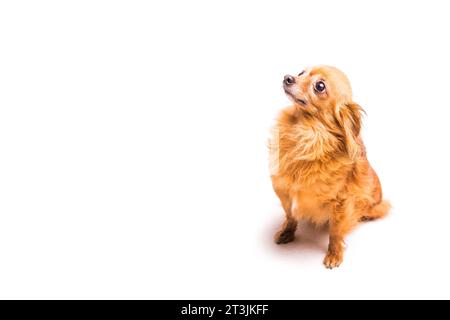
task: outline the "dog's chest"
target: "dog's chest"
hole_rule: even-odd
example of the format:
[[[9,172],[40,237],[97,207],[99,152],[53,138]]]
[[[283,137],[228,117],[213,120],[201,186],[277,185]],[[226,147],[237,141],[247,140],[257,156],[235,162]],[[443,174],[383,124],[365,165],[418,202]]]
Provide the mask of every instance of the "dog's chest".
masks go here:
[[[334,135],[330,133],[322,123],[318,122],[313,125],[308,125],[299,123],[294,125],[283,125],[276,127],[271,138],[269,143],[270,149],[271,169],[272,173],[296,179],[301,176],[305,177],[317,174],[323,175],[324,171],[323,165],[324,159],[328,157],[339,149],[339,141]]]
[[[272,139],[271,144],[272,159],[276,160],[271,173],[274,187],[288,194],[292,203],[292,213],[300,219],[307,219],[317,224],[323,224],[328,222],[338,194],[343,187],[349,169],[349,165],[339,152],[339,141],[323,125],[317,124],[313,126],[300,125],[290,126],[281,126]]]
[[[293,215],[300,219],[306,219],[316,224],[321,225],[327,223],[333,210],[335,204],[335,200],[339,191],[340,187],[339,185],[328,185],[321,183],[317,183],[307,188],[292,189],[291,193],[292,209]]]

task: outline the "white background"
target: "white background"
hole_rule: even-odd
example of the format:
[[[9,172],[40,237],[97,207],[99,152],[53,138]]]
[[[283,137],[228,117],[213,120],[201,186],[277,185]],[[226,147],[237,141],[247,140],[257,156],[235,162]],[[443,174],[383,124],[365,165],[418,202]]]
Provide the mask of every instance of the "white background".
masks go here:
[[[311,298],[450,298],[449,253],[449,115],[449,9],[446,1],[252,1],[5,1],[0,4],[0,298],[208,298],[290,299]],[[283,219],[283,212],[270,184],[266,143],[269,130],[279,110],[289,104],[281,88],[282,76],[316,64],[331,64],[345,71],[353,84],[354,99],[366,109],[363,135],[371,161],[394,208],[389,218],[360,226],[349,238],[344,264],[332,272],[321,266],[327,244],[327,234],[301,226],[296,242],[278,248],[271,239]]]

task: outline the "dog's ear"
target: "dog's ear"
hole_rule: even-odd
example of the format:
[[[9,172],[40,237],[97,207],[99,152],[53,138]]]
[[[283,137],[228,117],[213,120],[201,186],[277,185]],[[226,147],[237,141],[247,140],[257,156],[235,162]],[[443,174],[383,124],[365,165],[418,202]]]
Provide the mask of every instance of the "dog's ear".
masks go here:
[[[359,105],[353,102],[352,102],[341,105],[337,105],[335,112],[335,117],[339,125],[343,131],[344,137],[346,150],[350,159],[355,160],[359,154],[360,150],[360,147],[358,143],[358,140],[361,129],[361,122],[362,114],[364,111]]]

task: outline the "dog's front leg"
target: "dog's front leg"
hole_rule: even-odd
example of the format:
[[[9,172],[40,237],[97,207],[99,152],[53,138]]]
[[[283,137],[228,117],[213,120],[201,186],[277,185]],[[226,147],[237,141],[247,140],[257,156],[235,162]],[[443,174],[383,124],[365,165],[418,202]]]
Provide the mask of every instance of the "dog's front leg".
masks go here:
[[[274,239],[277,244],[285,244],[293,241],[295,237],[295,232],[297,228],[298,222],[293,216],[292,211],[292,201],[287,193],[284,193],[279,190],[276,190],[279,197],[282,205],[285,211],[285,221],[280,229],[275,235]]]
[[[341,264],[343,260],[344,252],[345,247],[344,238],[357,223],[358,221],[353,217],[355,216],[352,211],[353,207],[352,203],[348,201],[345,201],[341,204],[336,206],[330,218],[330,231],[328,251],[324,260],[324,264],[327,268],[332,269],[337,267]]]

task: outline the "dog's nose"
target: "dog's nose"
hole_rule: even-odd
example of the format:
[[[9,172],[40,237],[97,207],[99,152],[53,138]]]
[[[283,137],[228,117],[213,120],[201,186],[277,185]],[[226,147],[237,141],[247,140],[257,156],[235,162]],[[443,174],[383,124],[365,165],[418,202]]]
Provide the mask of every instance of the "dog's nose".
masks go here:
[[[294,77],[290,75],[286,75],[284,78],[283,84],[284,83],[286,85],[291,85],[295,83],[295,79]]]

